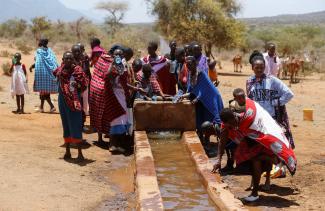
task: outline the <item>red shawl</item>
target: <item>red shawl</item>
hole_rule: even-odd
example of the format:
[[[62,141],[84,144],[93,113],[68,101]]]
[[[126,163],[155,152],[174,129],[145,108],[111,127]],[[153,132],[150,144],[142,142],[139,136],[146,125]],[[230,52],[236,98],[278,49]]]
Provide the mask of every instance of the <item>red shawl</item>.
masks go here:
[[[149,55],[146,57],[145,57],[142,59],[145,64],[151,64],[157,77],[159,83],[163,93],[166,94],[171,95],[175,95],[176,93],[176,84],[177,82],[174,74],[170,73],[170,66],[167,62],[167,59],[163,56],[159,56],[161,57],[157,60],[151,60]]]
[[[241,116],[238,130],[233,128],[229,130],[229,135],[230,139],[239,142],[245,137],[249,137],[259,143],[259,145],[263,148],[259,150],[255,150],[255,153],[261,152],[270,153],[276,155],[279,159],[285,163],[289,170],[291,174],[295,174],[297,161],[294,153],[291,147],[289,142],[284,134],[282,129],[270,115],[267,111],[262,108],[259,104],[249,99],[246,99],[246,111]],[[236,162],[239,163],[247,159],[247,155],[236,153]],[[245,146],[242,141],[238,148],[238,152],[243,152],[246,151],[240,148]]]
[[[59,83],[60,88],[66,103],[67,103],[68,107],[73,111],[81,111],[81,103],[78,94],[78,90],[82,92],[87,88],[89,82],[87,77],[83,70],[80,66],[74,66],[72,67],[72,71],[65,71],[64,64],[60,64],[62,65],[56,69],[53,73],[57,78]],[[72,88],[70,85],[72,81],[71,80],[75,81],[75,82]]]
[[[90,103],[91,125],[96,128],[98,132],[108,133],[110,126],[110,122],[115,119],[126,113],[126,112],[120,104],[113,91],[113,84],[112,80],[118,75],[118,73],[115,68],[111,67],[113,62],[113,58],[106,54],[103,54],[99,59],[95,66],[90,91]],[[129,98],[129,92],[127,86],[127,70],[119,77],[119,81],[124,89],[127,101]]]

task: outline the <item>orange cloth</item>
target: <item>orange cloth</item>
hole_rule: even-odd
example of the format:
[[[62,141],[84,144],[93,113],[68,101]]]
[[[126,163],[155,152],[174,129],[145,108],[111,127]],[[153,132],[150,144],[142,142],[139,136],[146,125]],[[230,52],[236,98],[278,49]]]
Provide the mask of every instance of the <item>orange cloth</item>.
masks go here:
[[[218,75],[216,69],[211,69],[213,70],[209,69],[208,74],[209,77],[212,82],[219,80],[218,79]]]

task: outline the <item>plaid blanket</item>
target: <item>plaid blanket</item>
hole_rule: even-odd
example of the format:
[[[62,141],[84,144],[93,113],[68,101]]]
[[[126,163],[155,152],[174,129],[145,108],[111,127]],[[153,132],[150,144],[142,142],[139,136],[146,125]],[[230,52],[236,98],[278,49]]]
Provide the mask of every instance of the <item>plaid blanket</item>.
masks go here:
[[[33,87],[35,92],[56,93],[58,92],[58,87],[55,76],[53,75],[53,71],[58,68],[58,63],[57,65],[56,57],[52,50],[49,48],[38,48],[36,52],[35,59],[36,57],[35,66],[35,70],[34,87]]]

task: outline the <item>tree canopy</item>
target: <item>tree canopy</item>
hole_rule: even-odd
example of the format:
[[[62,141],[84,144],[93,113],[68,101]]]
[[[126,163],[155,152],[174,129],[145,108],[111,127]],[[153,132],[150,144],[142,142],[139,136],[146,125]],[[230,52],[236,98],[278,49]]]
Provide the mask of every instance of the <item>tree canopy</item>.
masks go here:
[[[239,11],[240,7],[235,0],[224,0],[220,1],[214,0],[148,0],[152,14],[156,15],[158,18],[157,26],[161,33],[169,39],[176,39],[183,43],[186,43],[194,40],[200,42],[204,46],[207,56],[210,56],[212,47],[214,46],[218,48],[230,48],[239,46],[243,40],[243,34],[245,30],[244,25],[237,21],[233,16]]]
[[[108,16],[106,17],[105,24],[107,24],[109,27],[108,31],[110,32],[113,37],[120,26],[121,28],[122,24],[121,21],[123,20],[125,13],[128,9],[128,4],[125,2],[107,1],[105,2],[101,2],[97,4],[96,8],[99,9],[104,10],[108,12]]]

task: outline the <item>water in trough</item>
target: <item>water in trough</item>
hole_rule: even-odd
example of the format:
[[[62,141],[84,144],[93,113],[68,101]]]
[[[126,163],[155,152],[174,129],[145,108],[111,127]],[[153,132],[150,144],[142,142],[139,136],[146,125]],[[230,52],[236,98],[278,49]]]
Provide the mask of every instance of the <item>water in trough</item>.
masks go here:
[[[201,179],[196,170],[195,166],[190,157],[184,143],[180,142],[180,133],[173,133],[164,132],[160,133],[154,133],[148,134],[149,139],[154,159],[159,186],[163,200],[164,208],[167,210],[217,210],[214,204],[210,199],[208,194],[202,183]]]

